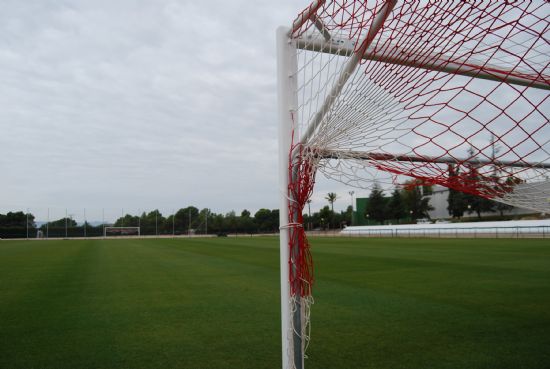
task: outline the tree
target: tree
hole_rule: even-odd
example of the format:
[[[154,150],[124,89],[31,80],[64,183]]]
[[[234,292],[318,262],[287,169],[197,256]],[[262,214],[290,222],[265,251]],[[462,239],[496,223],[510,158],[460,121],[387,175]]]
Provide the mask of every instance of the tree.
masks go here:
[[[202,223],[202,221],[199,217],[199,209],[193,206],[187,206],[189,207],[179,209],[175,214],[175,227],[181,231],[181,233],[186,234],[188,233],[190,229],[195,229],[199,227]]]
[[[34,215],[29,213],[28,215],[21,211],[16,212],[8,212],[6,215],[0,214],[0,226],[5,227],[27,227],[27,218],[28,220],[28,224],[31,229],[35,227],[34,219],[35,219]]]
[[[411,216],[412,220],[428,217],[429,218],[428,212],[434,208],[429,204],[429,198],[423,197],[420,188],[421,182],[417,180],[413,180],[405,183],[404,189],[402,193],[402,196],[407,210]]]
[[[332,217],[333,211],[327,206],[325,206],[320,210],[319,214],[319,218],[320,224],[321,229],[325,229],[330,226],[329,222]]]
[[[238,223],[237,218],[235,211],[229,211],[225,216],[225,223],[227,231],[233,233],[237,234],[237,227]]]
[[[491,200],[477,195],[471,194],[465,194],[465,200],[467,204],[468,212],[470,214],[474,212],[477,214],[478,219],[481,219],[481,212],[489,212],[494,211],[495,203]]]
[[[139,222],[141,226],[141,231],[140,229],[141,234],[146,235],[144,234],[154,235],[162,233],[163,225],[166,220],[162,215],[158,209],[156,209],[148,213],[143,212],[140,218]]]
[[[337,199],[338,197],[336,193],[330,192],[330,194],[329,192],[325,198],[330,204],[331,206],[331,210],[334,214],[334,208],[333,210],[334,203]]]
[[[406,217],[406,208],[402,196],[401,191],[397,188],[395,188],[389,201],[387,207],[387,214],[388,218],[398,221],[401,219]]]
[[[29,235],[30,235],[36,232],[36,225],[34,221],[35,218],[33,214],[17,211],[19,212],[8,212],[6,215],[0,214],[0,238],[22,238],[27,236],[27,230]]]
[[[279,227],[279,213],[278,209],[272,210],[262,208],[257,211],[254,216],[254,221],[257,227],[259,232],[275,232]]]
[[[350,205],[349,205],[344,213],[342,213],[342,218],[343,218],[345,223],[349,225],[353,225],[353,207]]]
[[[50,222],[49,225],[52,228],[57,227],[64,228],[65,226],[70,227],[75,227],[77,226],[77,222],[71,218],[65,218],[66,217],[53,221]]]
[[[330,203],[331,207],[331,214],[329,218],[329,229],[334,223],[334,203],[337,199],[338,197],[336,193],[331,192],[327,194],[328,195],[324,198]]]
[[[467,193],[463,195],[467,205],[468,213],[470,214],[474,212],[476,213],[479,219],[481,219],[481,213],[493,211],[495,205],[493,201],[483,197],[482,197],[477,194]],[[468,171],[465,178],[466,183],[471,187],[477,186],[481,182],[477,167],[473,165],[468,165]],[[473,150],[474,149],[470,148],[469,153],[471,155],[473,155]]]
[[[239,223],[238,229],[239,227],[240,232],[249,233],[253,233],[254,229],[254,222],[252,218],[250,217],[251,213],[248,210],[244,209],[241,213],[238,223]]]
[[[125,216],[117,219],[113,225],[116,227],[135,227],[139,226],[139,218],[140,217],[127,214]]]
[[[369,199],[366,208],[367,214],[369,215],[369,219],[373,219],[379,223],[383,224],[387,218],[386,209],[386,199],[384,196],[383,191],[379,185],[375,183],[371,192],[368,199]]]
[[[449,194],[447,200],[448,204],[447,209],[450,215],[454,218],[461,218],[466,210],[467,208],[467,204],[464,192],[459,191],[449,187]],[[449,165],[448,174],[449,179],[449,183],[458,185],[459,179],[459,168],[455,168],[453,165]]]

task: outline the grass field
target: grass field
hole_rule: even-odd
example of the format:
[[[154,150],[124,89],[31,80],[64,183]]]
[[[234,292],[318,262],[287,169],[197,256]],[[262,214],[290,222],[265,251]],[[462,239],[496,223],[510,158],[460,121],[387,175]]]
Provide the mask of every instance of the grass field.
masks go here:
[[[0,241],[0,368],[280,368],[278,242],[276,238],[221,238],[217,239],[157,239],[48,241]],[[367,239],[321,238],[312,240],[316,271],[315,302],[312,313],[312,340],[306,365],[308,369],[347,368],[457,368],[464,369],[487,368],[550,368],[550,242],[542,240],[505,240]]]

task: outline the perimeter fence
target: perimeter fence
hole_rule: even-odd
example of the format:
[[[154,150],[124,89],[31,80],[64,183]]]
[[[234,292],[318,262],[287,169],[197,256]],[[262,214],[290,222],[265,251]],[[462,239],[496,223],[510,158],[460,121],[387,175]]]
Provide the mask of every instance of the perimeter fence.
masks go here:
[[[418,227],[396,228],[373,228],[357,230],[345,230],[337,233],[341,237],[382,237],[405,238],[497,238],[550,238],[550,226],[507,226],[505,227],[456,227],[428,228]],[[331,235],[326,233],[323,235]]]
[[[50,207],[46,208],[30,208],[0,211],[0,238],[6,239],[19,238],[33,239],[38,238],[81,238],[104,237],[104,227],[114,226],[121,227],[139,227],[141,236],[168,236],[197,235],[211,233],[216,233],[216,222],[208,212],[186,211],[169,209],[152,211],[137,209],[129,210],[117,208],[69,208]]]

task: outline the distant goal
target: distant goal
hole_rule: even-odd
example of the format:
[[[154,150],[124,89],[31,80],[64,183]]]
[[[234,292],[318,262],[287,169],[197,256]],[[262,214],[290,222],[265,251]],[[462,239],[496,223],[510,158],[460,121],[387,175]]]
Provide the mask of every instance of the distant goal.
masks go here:
[[[130,236],[140,236],[140,227],[121,227],[107,226],[105,227],[104,228],[104,237]]]
[[[309,341],[309,321],[313,281],[313,262],[303,224],[303,209],[311,195],[317,173],[354,187],[369,188],[375,183],[392,187],[408,180],[415,185],[440,185],[515,206],[550,213],[550,16],[550,3],[546,1],[469,1],[317,0],[303,11],[288,28],[279,28],[277,33],[278,63],[281,290],[283,369],[303,368],[306,347]]]

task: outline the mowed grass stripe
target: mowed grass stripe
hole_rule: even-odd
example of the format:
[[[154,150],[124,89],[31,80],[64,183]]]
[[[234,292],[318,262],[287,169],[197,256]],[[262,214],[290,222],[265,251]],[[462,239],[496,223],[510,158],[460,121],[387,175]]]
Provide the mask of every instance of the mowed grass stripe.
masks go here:
[[[341,361],[358,363],[367,368],[494,368],[544,368],[550,358],[545,347],[550,347],[549,285],[550,253],[547,241],[528,242],[531,249],[536,245],[537,258],[533,258],[528,251],[518,259],[522,244],[516,241],[499,241],[497,255],[491,256],[491,250],[497,247],[495,240],[461,240],[462,244],[454,240],[417,240],[359,239],[353,240],[323,239],[316,241],[316,274],[318,278],[314,316],[318,318],[314,323],[314,341],[321,338],[316,335],[325,334],[324,340],[330,340],[335,331],[345,338],[349,346],[328,345],[317,351],[318,346],[312,344],[311,357],[317,357],[329,367],[337,367]],[[500,265],[485,268],[481,264],[491,264],[491,259]],[[535,268],[528,268],[528,261],[534,261]],[[503,262],[512,263],[511,267],[502,267]],[[435,257],[441,250],[445,250],[440,258]],[[511,253],[518,262],[513,266]],[[326,348],[338,348],[327,353]],[[541,263],[546,263],[546,269],[541,268]]]
[[[179,242],[179,249],[170,250],[171,240],[59,241],[61,246],[73,248],[70,258],[54,259],[48,271],[38,276],[35,288],[23,290],[18,304],[8,311],[2,310],[3,316],[16,314],[14,324],[2,326],[3,334],[17,336],[3,345],[0,357],[0,367],[186,367],[216,368],[223,367],[239,367],[244,362],[251,367],[271,367],[273,362],[279,360],[279,337],[279,307],[273,305],[273,300],[278,300],[278,276],[275,270],[270,281],[264,278],[256,266],[247,268],[244,264],[222,263],[220,259],[186,251],[187,242]],[[67,288],[67,295],[61,296],[51,292]],[[75,296],[72,286],[77,286],[79,296]],[[235,351],[236,339],[242,347]],[[78,254],[92,253],[82,259]],[[270,286],[254,287],[265,282]],[[256,353],[255,357],[249,355],[251,349]],[[57,253],[55,246],[50,252]]]
[[[95,240],[0,243],[0,323],[0,337],[0,368],[271,368],[280,366],[278,239],[264,238]],[[316,279],[311,344],[306,368],[546,368],[550,358],[546,348],[550,346],[550,245],[544,240],[456,240],[312,238]]]

